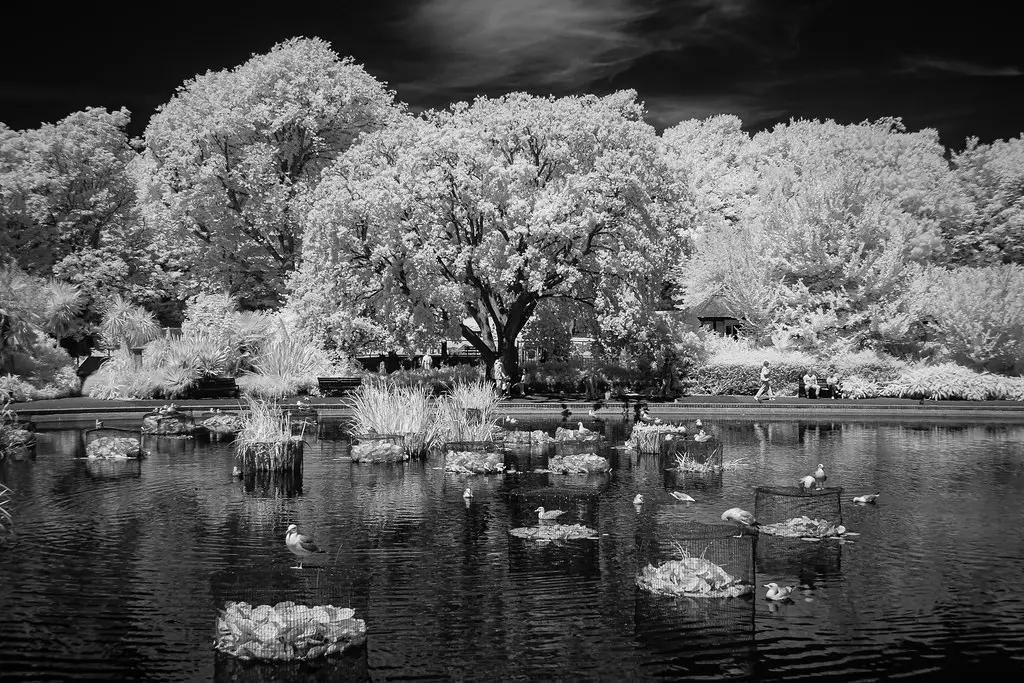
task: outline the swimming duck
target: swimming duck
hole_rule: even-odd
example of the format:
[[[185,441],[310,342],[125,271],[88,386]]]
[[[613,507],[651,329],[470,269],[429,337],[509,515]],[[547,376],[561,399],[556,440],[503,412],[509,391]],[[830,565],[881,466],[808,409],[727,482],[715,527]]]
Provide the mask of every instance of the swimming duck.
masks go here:
[[[876,503],[876,501],[880,494],[868,494],[854,497],[852,502],[859,504],[872,504]]]
[[[633,504],[636,505],[642,505],[644,501],[642,494],[637,494],[633,500]]]
[[[729,509],[722,513],[721,518],[724,521],[731,522],[737,525],[741,532],[736,537],[742,537],[744,529],[752,528],[756,530],[760,526],[753,514],[738,507],[734,507]]]
[[[684,493],[676,491],[673,491],[669,494],[674,498],[683,502],[696,502],[694,498]]]
[[[471,488],[467,487],[464,491],[463,496],[464,499],[468,499],[473,498],[473,493]]]
[[[821,489],[823,484],[827,478],[822,464],[819,463],[818,467],[814,474],[818,489]]]
[[[325,553],[326,551],[320,548],[313,542],[312,538],[298,533],[297,525],[292,524],[287,528],[286,537],[286,545],[291,552],[299,558],[299,565],[291,567],[294,569],[302,569],[302,564],[303,558],[313,554]]]
[[[562,409],[561,412],[563,419],[567,419],[568,417],[572,415],[572,411],[569,409],[565,403],[561,403],[560,405]]]
[[[555,519],[566,513],[565,511],[554,509],[556,510],[546,510],[542,507],[539,507],[534,511],[538,513],[538,518],[544,520]]]
[[[243,476],[243,472],[236,466],[234,466],[232,472],[232,476],[236,478],[240,478]]]
[[[776,601],[789,600],[792,593],[795,589],[795,586],[780,587],[777,583],[772,582],[763,586],[768,589],[765,597],[769,600]]]
[[[810,491],[816,485],[816,481],[814,477],[810,475],[806,475],[800,479],[800,486],[803,491]]]

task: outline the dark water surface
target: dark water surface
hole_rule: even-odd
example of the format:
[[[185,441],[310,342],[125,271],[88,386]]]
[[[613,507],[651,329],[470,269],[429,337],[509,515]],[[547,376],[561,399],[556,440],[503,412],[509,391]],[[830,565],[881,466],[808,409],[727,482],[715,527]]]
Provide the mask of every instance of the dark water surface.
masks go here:
[[[609,449],[614,471],[606,476],[506,475],[460,477],[443,473],[437,458],[395,466],[351,464],[342,434],[311,440],[300,490],[248,485],[232,477],[232,446],[195,440],[147,440],[152,456],[140,462],[98,463],[74,459],[78,430],[42,431],[34,459],[0,462],[0,481],[13,489],[16,532],[0,550],[0,680],[275,680],[274,670],[233,668],[212,650],[220,576],[242,576],[256,591],[315,575],[331,576],[368,627],[368,642],[332,674],[372,680],[801,680],[868,680],[998,676],[1024,671],[1024,426],[972,423],[720,421],[712,428],[725,445],[725,461],[744,459],[744,464],[717,477],[675,476],[659,458]],[[860,536],[845,544],[807,544],[793,553],[759,543],[756,554],[758,592],[753,599],[697,601],[653,597],[636,589],[635,575],[648,560],[672,558],[671,541],[695,522],[713,524],[732,505],[753,511],[758,484],[790,485],[821,462],[830,474],[828,484],[844,487],[843,522]],[[599,530],[600,539],[540,547],[509,535],[512,527],[537,524],[527,509],[563,497],[568,519]],[[294,521],[329,551],[300,572],[284,545],[284,529]],[[804,585],[791,605],[767,603],[761,583]],[[610,422],[604,427],[612,445],[621,444],[630,425]],[[881,492],[878,506],[854,506],[852,495]],[[685,489],[697,503],[677,503],[668,491]],[[476,494],[467,508],[461,494],[468,484]],[[639,512],[631,502],[638,492],[646,499]]]

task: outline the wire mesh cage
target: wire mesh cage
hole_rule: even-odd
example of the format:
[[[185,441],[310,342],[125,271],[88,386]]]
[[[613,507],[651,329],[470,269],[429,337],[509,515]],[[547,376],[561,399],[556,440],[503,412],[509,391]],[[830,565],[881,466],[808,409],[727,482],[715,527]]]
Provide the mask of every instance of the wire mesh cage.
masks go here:
[[[403,434],[361,434],[352,436],[350,444],[350,455],[352,462],[367,463],[389,463],[400,462],[410,459],[405,447]]]
[[[365,662],[359,665],[358,660],[365,656],[366,624],[362,619],[367,613],[368,598],[365,587],[355,585],[345,572],[332,568],[296,570],[288,569],[255,568],[217,572],[210,578],[215,612],[214,623],[215,647],[218,653],[219,680],[339,680],[339,675],[365,669]]]
[[[99,427],[83,431],[81,441],[83,457],[94,458],[136,458],[142,456],[142,436],[140,431],[108,427]]]
[[[760,486],[756,489],[755,516],[760,524],[762,534],[802,537],[816,537],[842,534],[842,487],[833,487],[807,491],[797,487]]]
[[[677,597],[738,597],[751,594],[756,584],[755,537],[750,535],[737,536],[736,527],[720,524],[713,525],[690,523],[672,531],[670,537],[638,549],[638,562],[646,565],[638,578],[638,585],[649,592]],[[656,572],[644,571],[652,568],[660,570]]]
[[[143,416],[141,428],[142,433],[147,434],[167,436],[189,436],[195,433],[197,427],[192,414],[172,409],[165,408],[150,412]]]

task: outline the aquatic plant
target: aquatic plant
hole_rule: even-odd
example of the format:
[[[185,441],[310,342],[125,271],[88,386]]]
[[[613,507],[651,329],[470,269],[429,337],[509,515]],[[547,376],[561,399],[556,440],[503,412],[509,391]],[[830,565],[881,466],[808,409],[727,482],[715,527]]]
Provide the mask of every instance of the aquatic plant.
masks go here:
[[[243,470],[259,470],[277,471],[301,469],[304,432],[300,429],[299,435],[294,435],[289,414],[285,413],[276,405],[263,400],[245,396],[248,411],[241,416],[241,427],[234,442],[237,456],[243,463]]]
[[[346,404],[353,410],[352,428],[353,434],[398,434],[405,437],[405,446],[408,452],[417,453],[430,448],[440,440],[441,431],[429,389],[423,386],[398,386],[385,379],[367,378],[359,388],[346,399]]]
[[[442,441],[475,441],[491,439],[499,419],[499,407],[502,397],[492,383],[480,380],[469,382],[456,382],[449,393],[439,398],[435,404],[437,428]]]

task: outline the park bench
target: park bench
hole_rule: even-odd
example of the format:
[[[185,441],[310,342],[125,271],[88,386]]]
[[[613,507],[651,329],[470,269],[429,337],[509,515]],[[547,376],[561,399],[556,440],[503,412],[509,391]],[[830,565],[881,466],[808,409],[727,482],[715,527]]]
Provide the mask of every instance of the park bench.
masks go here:
[[[234,377],[203,377],[197,381],[196,385],[192,387],[189,393],[189,398],[196,399],[229,397],[234,398],[238,398],[240,394],[237,384]]]
[[[362,384],[362,377],[318,377],[318,384],[320,391],[323,396],[343,396],[356,390]]]
[[[832,393],[826,382],[819,378],[818,383],[818,390],[816,398],[832,398]],[[798,397],[804,398],[808,398],[805,384],[801,376],[798,381]]]

